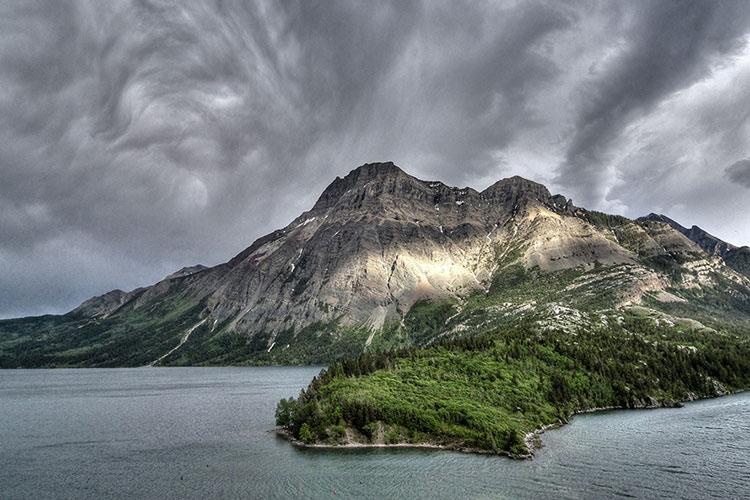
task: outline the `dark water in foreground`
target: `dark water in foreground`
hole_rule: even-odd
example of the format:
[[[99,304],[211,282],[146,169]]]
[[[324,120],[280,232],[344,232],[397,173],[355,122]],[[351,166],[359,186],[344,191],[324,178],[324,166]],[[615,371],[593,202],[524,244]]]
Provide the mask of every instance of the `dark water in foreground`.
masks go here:
[[[594,498],[617,497],[733,498],[750,497],[750,393],[694,403],[680,409],[600,413],[576,417],[572,424],[544,435],[545,448],[531,461],[519,462],[504,458],[424,450],[297,450],[270,432],[276,400],[296,394],[319,369],[303,368],[155,368],[145,369],[0,371],[0,498],[349,498],[420,498]]]

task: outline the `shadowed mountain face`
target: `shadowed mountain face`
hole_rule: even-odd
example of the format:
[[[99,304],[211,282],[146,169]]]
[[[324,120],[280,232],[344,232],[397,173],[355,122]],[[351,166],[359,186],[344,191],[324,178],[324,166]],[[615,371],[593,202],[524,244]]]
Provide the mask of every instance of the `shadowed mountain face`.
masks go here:
[[[696,244],[708,254],[722,257],[727,265],[736,271],[746,276],[750,277],[750,248],[746,247],[737,247],[714,236],[694,224],[689,230],[678,223],[664,215],[660,215],[652,213],[647,216],[638,219],[639,222],[653,221],[666,223],[674,229],[681,233]]]
[[[736,249],[735,246],[721,240],[705,231],[699,227],[694,225],[689,229],[682,226],[678,223],[664,215],[660,215],[652,213],[647,216],[637,219],[642,222],[649,221],[664,222],[682,234],[695,243],[705,251],[710,254],[724,257],[731,251]]]
[[[750,247],[745,246],[737,248],[728,251],[724,258],[728,266],[740,273],[744,274],[745,276],[750,277]]]
[[[0,321],[0,360],[5,365],[109,365],[225,363],[250,361],[299,362],[326,360],[365,349],[417,344],[448,332],[434,324],[430,334],[416,334],[410,326],[418,312],[444,305],[459,321],[472,300],[483,297],[491,308],[494,294],[528,284],[526,278],[548,276],[550,284],[538,287],[560,293],[546,303],[562,304],[585,297],[606,297],[600,306],[614,310],[654,299],[660,304],[695,301],[722,288],[732,288],[742,312],[750,285],[748,278],[728,267],[723,259],[733,255],[740,273],[747,262],[736,248],[695,227],[688,230],[665,217],[652,215],[635,221],[578,208],[562,195],[552,195],[543,185],[518,177],[501,180],[481,192],[413,178],[391,163],[365,164],[331,183],[312,208],[283,228],[263,237],[225,264],[210,268],[198,266],[184,268],[154,285],[129,292],[114,291],[87,301],[66,316]],[[543,308],[537,299],[527,310],[538,312]],[[437,323],[446,321],[439,315],[430,319]]]

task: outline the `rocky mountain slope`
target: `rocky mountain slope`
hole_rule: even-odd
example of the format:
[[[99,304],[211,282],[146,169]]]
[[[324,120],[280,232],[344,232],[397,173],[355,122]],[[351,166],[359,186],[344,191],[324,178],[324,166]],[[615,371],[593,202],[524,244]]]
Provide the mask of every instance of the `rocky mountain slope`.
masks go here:
[[[662,215],[633,220],[581,209],[564,196],[551,194],[543,185],[518,177],[504,178],[481,192],[413,178],[391,163],[366,164],[330,184],[312,208],[283,228],[261,238],[224,265],[186,267],[152,286],[126,292],[118,290],[90,299],[66,315],[0,321],[0,366],[127,366],[153,364],[215,364],[253,362],[323,362],[364,351],[427,344],[436,339],[470,331],[477,322],[491,320],[503,325],[534,314],[541,328],[578,328],[593,322],[614,321],[633,310],[654,320],[679,324],[683,321],[715,330],[746,330],[750,315],[750,283],[747,247],[736,248],[695,227],[688,230]]]

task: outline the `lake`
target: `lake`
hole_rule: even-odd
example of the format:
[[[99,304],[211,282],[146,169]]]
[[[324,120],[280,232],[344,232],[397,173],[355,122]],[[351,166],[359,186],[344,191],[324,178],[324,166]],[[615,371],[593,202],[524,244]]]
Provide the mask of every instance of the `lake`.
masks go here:
[[[501,457],[418,449],[322,450],[298,450],[272,433],[275,404],[280,398],[296,395],[321,368],[264,367],[260,368],[183,368],[0,370],[0,498],[228,498],[605,498],[612,497],[727,498],[750,497],[750,397],[748,393],[687,404],[685,408],[595,413],[575,417],[570,425],[543,434],[544,447],[532,461],[516,461]]]

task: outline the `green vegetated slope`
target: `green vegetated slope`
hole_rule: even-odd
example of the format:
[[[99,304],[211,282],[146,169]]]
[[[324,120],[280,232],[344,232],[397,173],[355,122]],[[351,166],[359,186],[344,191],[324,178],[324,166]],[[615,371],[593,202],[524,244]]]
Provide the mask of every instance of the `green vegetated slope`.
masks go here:
[[[423,347],[384,351],[373,351],[339,362],[322,372],[296,400],[281,400],[277,410],[277,422],[295,438],[309,444],[367,444],[422,443],[523,457],[531,453],[525,435],[544,426],[566,421],[574,412],[603,407],[639,408],[674,405],[681,401],[718,395],[750,387],[750,344],[748,334],[749,299],[728,283],[713,292],[696,293],[691,302],[661,302],[646,297],[642,305],[609,309],[620,287],[615,286],[619,275],[616,269],[551,273],[525,272],[514,265],[499,274],[488,294],[476,294],[462,303],[420,303],[408,314],[400,333],[391,336]],[[579,287],[570,294],[570,282],[588,283],[589,288]],[[596,284],[605,273],[608,279]]]
[[[195,305],[175,314],[165,310],[163,315],[121,314],[111,318],[84,319],[73,316],[45,316],[0,321],[0,368],[133,367],[149,365],[158,360],[158,366],[286,365],[323,364],[360,353],[371,332],[365,328],[342,328],[334,323],[328,324],[317,323],[298,331],[287,331],[277,335],[277,344],[290,347],[269,353],[267,345],[268,334],[261,333],[249,339],[223,329],[227,325],[202,322],[200,315],[201,305]],[[180,344],[189,330],[189,340]]]
[[[125,313],[107,318],[87,318],[74,315],[33,317],[0,321],[0,368],[35,367],[84,367],[141,366],[150,364],[179,343],[187,330],[197,322],[202,305],[196,302],[176,299],[162,301],[155,306]]]
[[[278,345],[291,346],[270,353],[267,346],[269,334],[261,332],[250,339],[226,330],[225,325],[201,321],[201,304],[176,305],[173,310],[169,303],[162,303],[163,311],[130,311],[107,318],[81,318],[74,315],[33,317],[0,321],[0,368],[103,367],[129,367],[149,365],[179,345],[178,349],[159,361],[159,366],[211,366],[284,364],[289,365],[325,363],[361,352],[366,340],[370,333],[366,328],[342,328],[334,324],[315,323],[299,331],[284,331],[276,337]],[[187,342],[180,344],[188,330],[190,334]]]

